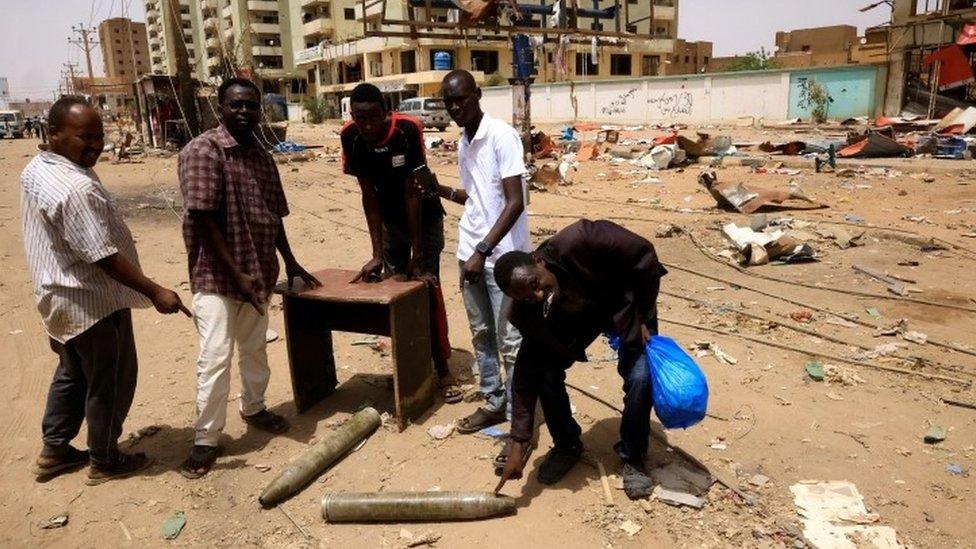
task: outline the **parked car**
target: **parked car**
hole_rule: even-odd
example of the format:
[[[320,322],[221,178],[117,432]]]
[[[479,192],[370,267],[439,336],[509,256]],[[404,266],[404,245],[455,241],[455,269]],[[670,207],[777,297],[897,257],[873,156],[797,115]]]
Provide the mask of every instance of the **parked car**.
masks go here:
[[[436,128],[440,131],[444,131],[450,124],[450,118],[447,112],[445,104],[443,100],[439,98],[425,97],[419,97],[406,100],[400,103],[397,109],[398,112],[417,118],[422,122],[425,128]]]
[[[24,126],[24,120],[22,112],[17,110],[0,110],[0,137],[7,138],[23,138],[25,129]]]

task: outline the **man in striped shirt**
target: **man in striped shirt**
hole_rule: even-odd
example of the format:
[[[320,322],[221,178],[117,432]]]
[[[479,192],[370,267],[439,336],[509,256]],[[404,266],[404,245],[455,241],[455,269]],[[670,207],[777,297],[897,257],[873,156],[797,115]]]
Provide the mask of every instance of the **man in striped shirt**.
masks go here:
[[[165,315],[181,311],[190,316],[177,294],[156,284],[142,273],[132,237],[113,199],[92,170],[104,146],[103,125],[98,113],[80,96],[59,99],[49,110],[50,150],[42,152],[29,163],[21,175],[22,232],[37,305],[50,338],[50,346],[59,356],[59,363],[50,387],[42,427],[44,446],[32,469],[40,480],[90,461],[88,484],[92,485],[137,473],[152,462],[145,454],[122,454],[116,445],[136,388],[137,364],[130,309],[152,306]],[[69,445],[86,418],[88,423],[88,453]]]

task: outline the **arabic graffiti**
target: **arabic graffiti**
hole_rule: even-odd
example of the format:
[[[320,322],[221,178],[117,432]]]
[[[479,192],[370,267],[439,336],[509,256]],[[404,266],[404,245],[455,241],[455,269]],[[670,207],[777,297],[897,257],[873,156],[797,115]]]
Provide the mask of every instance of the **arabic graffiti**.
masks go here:
[[[625,112],[626,106],[629,99],[637,95],[638,88],[633,88],[628,91],[621,94],[607,105],[601,108],[601,112],[605,115],[621,114]]]
[[[694,97],[690,92],[684,91],[685,92],[665,93],[655,97],[649,97],[647,101],[652,109],[656,108],[659,115],[664,118],[675,117],[682,115],[691,116],[694,106]]]

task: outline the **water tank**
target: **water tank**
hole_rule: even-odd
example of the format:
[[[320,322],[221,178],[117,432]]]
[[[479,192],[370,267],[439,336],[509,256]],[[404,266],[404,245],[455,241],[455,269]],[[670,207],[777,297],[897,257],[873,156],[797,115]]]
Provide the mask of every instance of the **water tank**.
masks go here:
[[[433,66],[434,70],[453,70],[453,65],[452,56],[450,52],[444,51],[435,51],[433,57]]]

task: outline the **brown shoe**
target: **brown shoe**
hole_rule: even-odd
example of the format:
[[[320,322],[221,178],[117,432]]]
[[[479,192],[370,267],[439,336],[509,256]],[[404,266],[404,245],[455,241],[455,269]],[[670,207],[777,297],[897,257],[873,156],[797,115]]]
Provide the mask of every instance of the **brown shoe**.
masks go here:
[[[83,466],[89,462],[89,455],[88,451],[81,451],[69,445],[62,448],[53,449],[47,446],[31,467],[31,471],[38,480],[44,480],[52,478],[58,474],[74,468]]]
[[[152,464],[152,459],[141,453],[129,454],[119,453],[116,463],[110,467],[103,467],[92,464],[90,467],[86,484],[89,486],[95,486],[114,479],[126,478],[135,474],[145,469]]]

